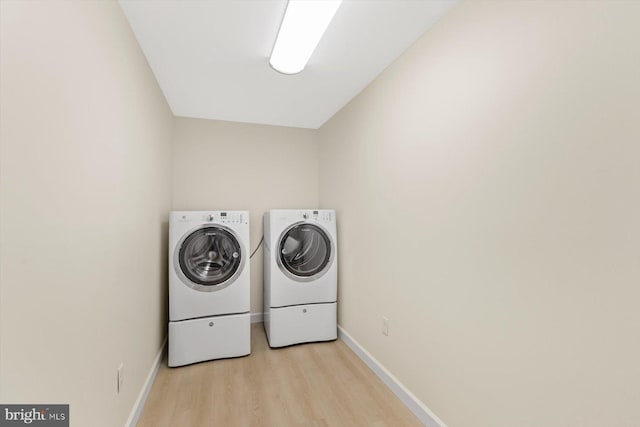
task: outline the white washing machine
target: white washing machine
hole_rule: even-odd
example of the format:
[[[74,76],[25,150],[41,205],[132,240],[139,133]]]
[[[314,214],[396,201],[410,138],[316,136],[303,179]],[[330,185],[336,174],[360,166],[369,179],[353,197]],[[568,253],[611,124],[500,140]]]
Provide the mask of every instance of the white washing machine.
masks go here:
[[[328,341],[337,339],[337,245],[336,218],[334,210],[272,210],[264,214],[264,326],[270,347],[278,347],[307,342]]]
[[[250,277],[249,254],[249,213],[245,211],[175,211],[170,213],[169,232],[169,345],[168,366],[173,367],[214,359],[242,356],[250,354]]]

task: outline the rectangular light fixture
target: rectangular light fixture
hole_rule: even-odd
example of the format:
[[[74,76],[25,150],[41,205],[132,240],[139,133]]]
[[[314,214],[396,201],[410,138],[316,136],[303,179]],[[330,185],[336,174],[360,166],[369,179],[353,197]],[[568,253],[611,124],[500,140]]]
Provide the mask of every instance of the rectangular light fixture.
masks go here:
[[[343,0],[289,0],[285,13],[269,62],[272,68],[284,74],[295,74],[301,72],[305,67],[312,54],[334,16],[342,1]]]

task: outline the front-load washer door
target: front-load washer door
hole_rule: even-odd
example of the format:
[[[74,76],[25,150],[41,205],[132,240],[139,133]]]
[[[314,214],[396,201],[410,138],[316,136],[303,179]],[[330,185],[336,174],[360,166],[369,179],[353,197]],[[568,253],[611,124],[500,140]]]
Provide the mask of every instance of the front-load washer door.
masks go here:
[[[306,222],[300,222],[292,225],[283,232],[279,240],[276,258],[281,271],[289,277],[297,281],[304,282],[312,281],[324,275],[332,264],[335,253],[335,248],[328,232],[318,225]]]
[[[245,254],[237,236],[231,229],[220,225],[208,225],[193,230],[184,237],[178,246],[174,255],[174,267],[183,283],[190,288],[200,291],[209,292],[221,290],[232,284],[241,272],[245,261]]]

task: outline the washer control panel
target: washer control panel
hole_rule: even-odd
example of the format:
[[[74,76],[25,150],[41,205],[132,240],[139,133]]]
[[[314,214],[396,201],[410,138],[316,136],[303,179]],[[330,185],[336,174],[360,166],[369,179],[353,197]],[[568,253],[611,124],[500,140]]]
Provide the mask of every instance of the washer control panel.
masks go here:
[[[209,213],[204,216],[203,220],[207,222],[214,222],[224,224],[237,224],[244,223],[247,219],[243,213],[233,212],[226,212],[215,212]]]

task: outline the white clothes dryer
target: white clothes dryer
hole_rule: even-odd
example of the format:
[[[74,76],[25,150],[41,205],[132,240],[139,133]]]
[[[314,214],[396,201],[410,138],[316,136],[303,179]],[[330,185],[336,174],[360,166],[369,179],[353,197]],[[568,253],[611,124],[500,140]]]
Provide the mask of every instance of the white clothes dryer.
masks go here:
[[[168,366],[173,367],[214,359],[242,356],[250,354],[250,279],[249,256],[249,213],[245,211],[175,211],[170,213],[169,230],[169,341]]]
[[[337,339],[337,273],[338,269],[336,217],[334,210],[272,210],[264,214],[264,326],[270,347],[278,347],[307,342],[328,341]]]

